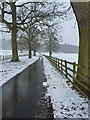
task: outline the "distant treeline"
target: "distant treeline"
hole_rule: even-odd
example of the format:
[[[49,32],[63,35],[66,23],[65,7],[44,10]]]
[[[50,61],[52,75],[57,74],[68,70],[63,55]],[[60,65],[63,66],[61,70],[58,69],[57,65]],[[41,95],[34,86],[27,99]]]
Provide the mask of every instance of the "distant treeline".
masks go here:
[[[60,46],[59,44],[55,51],[52,52],[57,52],[70,53],[78,53],[79,47],[74,45],[62,44]],[[40,52],[48,52],[48,50],[45,46],[41,46],[41,49],[37,50]]]
[[[60,44],[62,45],[59,45],[55,52],[59,52],[68,53],[78,53],[79,47],[77,46],[65,44]],[[2,49],[5,50],[10,50],[11,49],[11,45],[10,41],[3,40]],[[43,52],[47,52],[49,51],[45,48],[47,47],[42,46],[38,51]]]
[[[70,53],[78,53],[79,47],[77,46],[65,44],[61,44],[58,50],[59,52]]]

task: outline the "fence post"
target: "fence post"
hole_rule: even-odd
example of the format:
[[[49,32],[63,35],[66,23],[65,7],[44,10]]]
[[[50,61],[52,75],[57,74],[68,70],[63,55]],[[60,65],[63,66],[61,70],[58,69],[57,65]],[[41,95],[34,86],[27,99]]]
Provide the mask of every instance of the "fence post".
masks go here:
[[[75,64],[77,63],[73,62],[73,84],[75,84],[75,74],[76,68]]]
[[[51,57],[51,62],[53,65],[53,57]]]
[[[56,67],[57,69],[57,57],[55,60]]]
[[[62,58],[61,60],[61,74],[62,72]]]
[[[60,73],[59,61],[59,58],[58,60],[58,69]]]
[[[4,59],[4,54],[3,56],[3,61]]]
[[[50,61],[52,63],[51,59],[51,55],[49,59]]]
[[[55,58],[53,58],[53,61],[55,67]]]
[[[57,59],[57,70],[58,68],[58,57]]]
[[[53,56],[51,59],[53,65]]]
[[[66,77],[67,79],[67,61],[65,59],[65,65]]]

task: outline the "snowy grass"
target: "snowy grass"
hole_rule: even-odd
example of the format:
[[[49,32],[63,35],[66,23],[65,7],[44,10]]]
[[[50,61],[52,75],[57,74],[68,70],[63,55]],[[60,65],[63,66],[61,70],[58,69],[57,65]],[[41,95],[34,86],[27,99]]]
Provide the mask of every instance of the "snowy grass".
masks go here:
[[[71,62],[75,62],[78,63],[78,54],[71,53],[73,54],[69,53],[53,53],[52,56],[58,58],[62,58],[60,59],[66,60]]]
[[[47,82],[43,83],[44,86],[47,86],[47,91],[46,96],[50,96],[51,97],[51,101],[54,109],[54,118],[88,118],[88,102],[87,98],[82,97],[77,91],[72,89],[72,84],[70,82],[66,82],[69,81],[58,73],[48,60],[45,57],[44,59],[44,72],[47,79]]]
[[[29,60],[28,56],[22,56],[24,57],[20,57],[20,62],[10,62],[10,59],[2,60],[0,60],[0,86],[1,86],[13,77],[22,71],[27,67],[35,62],[39,57],[34,57],[30,59]]]

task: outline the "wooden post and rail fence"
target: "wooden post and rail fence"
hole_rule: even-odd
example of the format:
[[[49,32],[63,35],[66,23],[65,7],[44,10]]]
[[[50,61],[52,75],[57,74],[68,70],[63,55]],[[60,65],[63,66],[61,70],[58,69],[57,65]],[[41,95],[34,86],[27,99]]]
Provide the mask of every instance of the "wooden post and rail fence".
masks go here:
[[[12,55],[0,55],[0,60],[11,59],[12,59]],[[28,56],[28,54],[20,54],[19,57],[24,56]]]
[[[84,67],[86,69],[90,69],[88,67],[82,66],[79,65],[74,62],[69,62],[69,61],[57,58],[44,55],[51,63],[54,67],[56,67],[58,71],[66,76],[66,77],[73,85],[80,93],[89,98],[90,98],[89,94],[90,96],[90,88],[81,81],[79,80],[77,76],[80,76],[78,77],[84,79],[85,82],[85,79],[88,79],[88,77],[82,74],[81,74],[77,71],[78,67],[80,68],[81,66],[84,70]],[[85,91],[87,92],[84,92]]]

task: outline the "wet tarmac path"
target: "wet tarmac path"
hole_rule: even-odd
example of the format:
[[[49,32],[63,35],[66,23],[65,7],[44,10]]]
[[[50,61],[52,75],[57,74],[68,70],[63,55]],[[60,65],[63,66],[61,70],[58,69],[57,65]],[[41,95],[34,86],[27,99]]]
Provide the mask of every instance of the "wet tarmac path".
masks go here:
[[[3,85],[2,90],[2,95],[3,93],[2,98],[3,103],[2,106],[2,110],[3,118],[34,118],[34,115],[38,107],[38,103],[39,99],[43,96],[44,89],[43,91],[43,82],[45,81],[45,77],[43,73],[43,61],[39,59],[39,60],[35,62],[35,63],[31,65],[22,72],[14,77],[9,81],[5,84]]]

